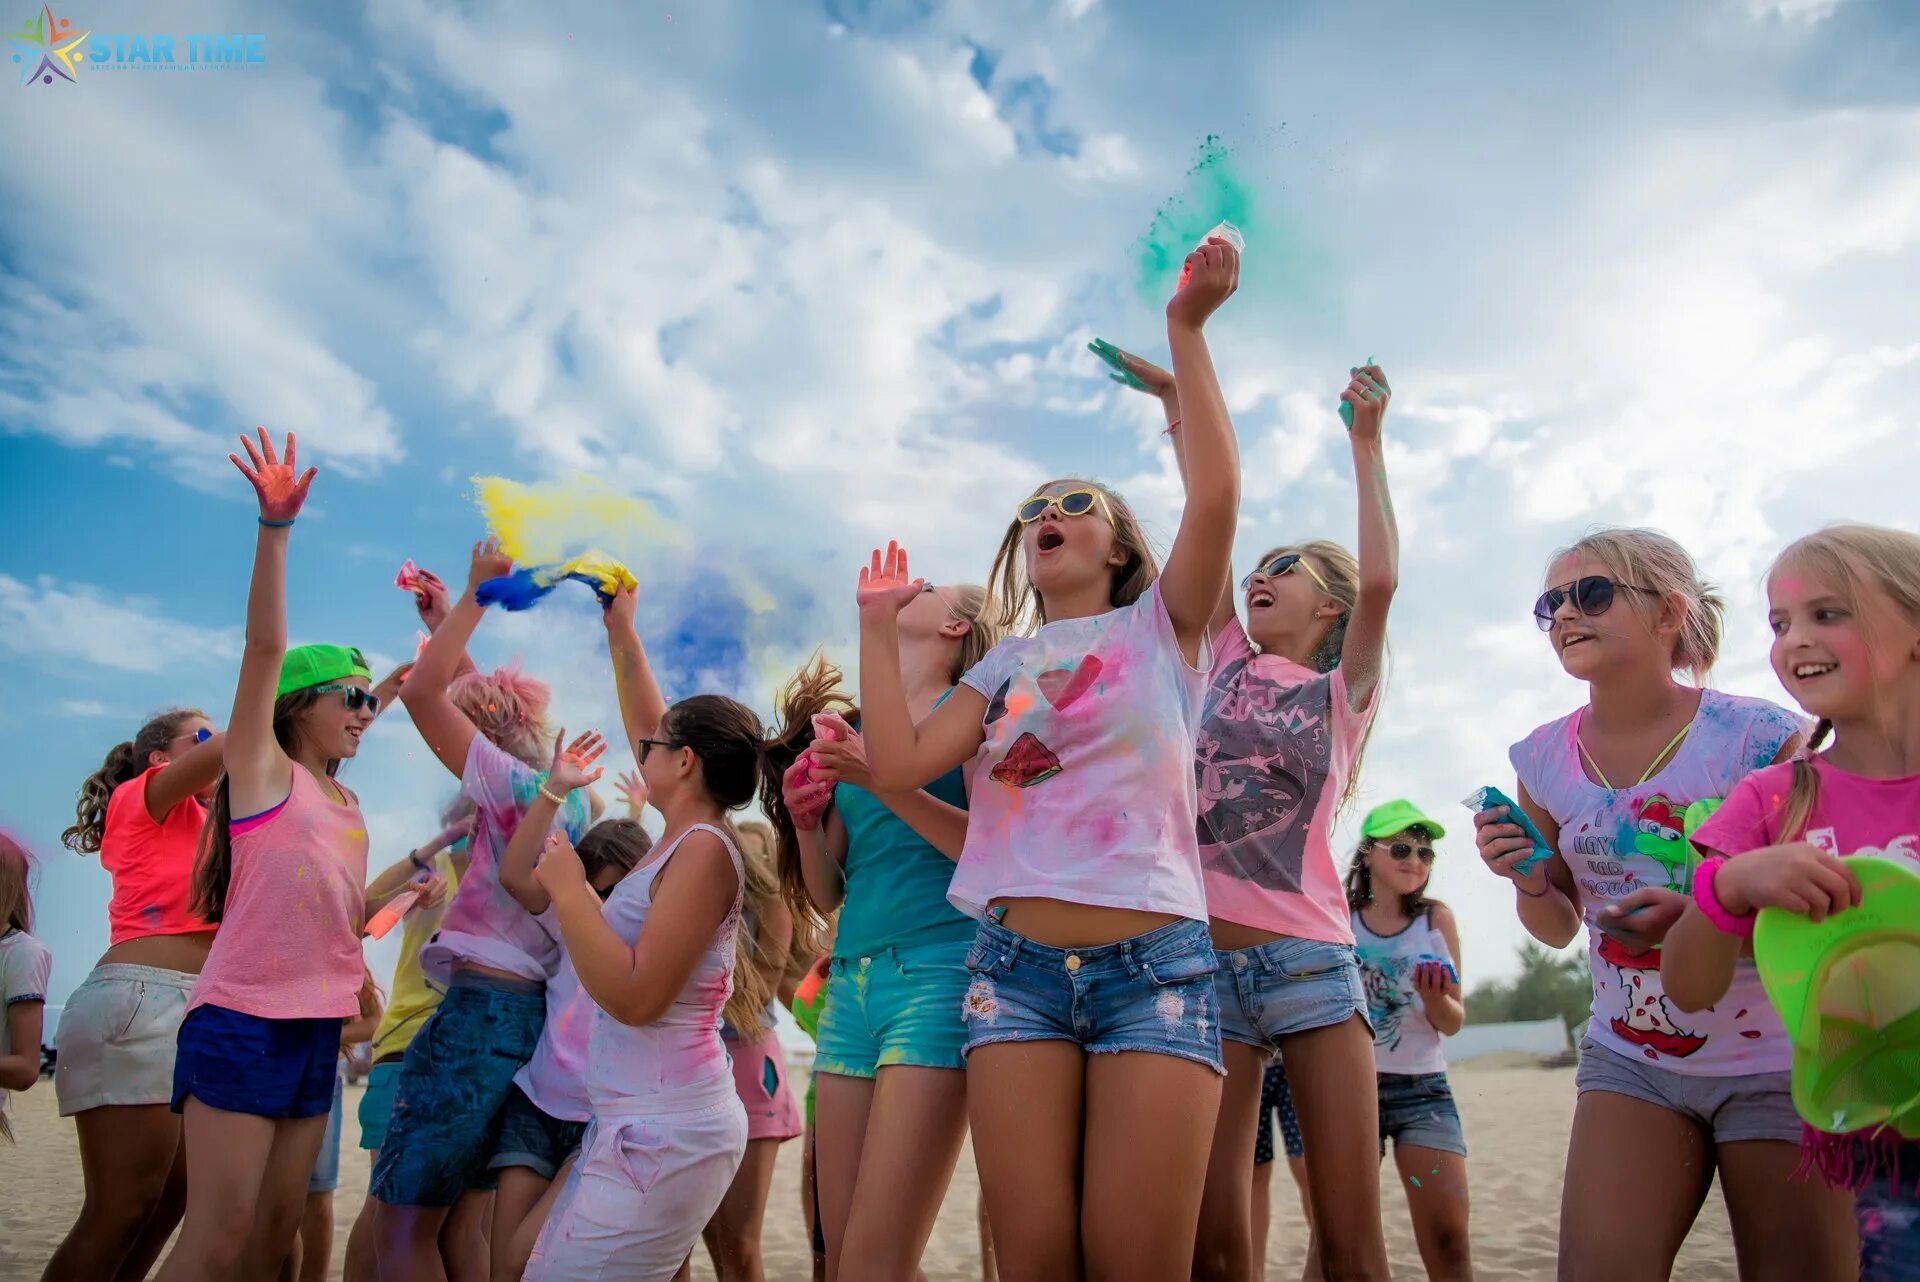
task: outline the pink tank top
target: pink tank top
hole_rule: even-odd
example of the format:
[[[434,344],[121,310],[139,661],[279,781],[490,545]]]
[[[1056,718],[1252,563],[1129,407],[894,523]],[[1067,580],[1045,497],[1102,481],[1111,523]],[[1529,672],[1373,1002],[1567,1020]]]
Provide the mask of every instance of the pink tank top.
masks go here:
[[[295,765],[289,797],[273,810],[231,823],[232,869],[223,917],[188,1008],[211,1004],[267,1019],[354,1017],[363,976],[361,944],[368,838],[358,801],[346,788],[320,784],[307,769]]]

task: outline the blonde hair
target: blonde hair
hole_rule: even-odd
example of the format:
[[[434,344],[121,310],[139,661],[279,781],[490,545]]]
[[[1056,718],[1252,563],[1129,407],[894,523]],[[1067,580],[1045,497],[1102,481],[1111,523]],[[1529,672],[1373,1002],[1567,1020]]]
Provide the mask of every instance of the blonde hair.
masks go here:
[[[1321,673],[1330,673],[1340,665],[1349,622],[1358,597],[1359,565],[1356,556],[1342,545],[1330,540],[1313,540],[1297,545],[1283,545],[1270,549],[1259,558],[1257,565],[1266,566],[1276,557],[1290,553],[1298,555],[1318,573],[1320,580],[1314,584],[1341,607],[1341,613],[1308,660],[1308,666]],[[1352,802],[1358,791],[1361,764],[1370,740],[1372,725],[1370,721],[1355,749],[1345,788],[1336,808],[1336,814],[1343,812]],[[1384,670],[1373,697],[1376,702],[1384,697]]]
[[[968,632],[961,640],[950,675],[955,683],[997,644],[1004,630],[996,613],[990,610],[990,595],[984,586],[973,584],[962,584],[952,587],[953,600],[946,602],[949,614],[968,624]]]
[[[16,930],[30,934],[33,923],[33,907],[29,882],[31,861],[24,847],[5,833],[0,833],[0,933]]]
[[[1768,572],[1769,579],[1784,568],[1795,567],[1835,591],[1858,620],[1862,599],[1871,588],[1884,592],[1901,612],[1920,624],[1920,535],[1884,527],[1861,524],[1838,524],[1799,539],[1781,552]],[[1818,776],[1805,754],[1795,760],[1783,820],[1782,841],[1802,838],[1818,799]],[[1832,722],[1821,718],[1808,742],[1808,754],[1816,752],[1832,733]]]
[[[768,907],[781,898],[781,887],[773,865],[773,831],[770,825],[758,820],[737,820],[731,824],[744,869],[743,914],[742,928],[737,933],[733,991],[722,1014],[735,1029],[751,1029],[775,995],[759,970],[759,962],[764,953],[760,936],[765,928]],[[752,918],[755,928],[751,933],[745,927],[747,916]]]
[[[1552,554],[1548,568],[1566,557],[1585,555],[1599,561],[1622,586],[1630,585],[1656,594],[1661,600],[1678,596],[1686,606],[1670,658],[1671,670],[1689,674],[1696,684],[1704,684],[1718,656],[1724,620],[1724,601],[1715,587],[1702,578],[1692,557],[1671,536],[1646,528],[1609,527],[1593,529],[1576,542]]]
[[[1126,560],[1112,571],[1109,604],[1116,609],[1132,604],[1145,594],[1158,577],[1159,569],[1138,520],[1124,499],[1106,485],[1073,476],[1044,482],[1028,497],[1040,497],[1049,487],[1059,484],[1083,485],[1098,491],[1105,499],[1111,518],[1116,545],[1126,554]],[[997,602],[999,616],[1007,630],[1025,634],[1037,623],[1046,623],[1045,607],[1027,573],[1021,546],[1024,526],[1016,517],[1009,525],[998,548],[989,574],[988,590]]]

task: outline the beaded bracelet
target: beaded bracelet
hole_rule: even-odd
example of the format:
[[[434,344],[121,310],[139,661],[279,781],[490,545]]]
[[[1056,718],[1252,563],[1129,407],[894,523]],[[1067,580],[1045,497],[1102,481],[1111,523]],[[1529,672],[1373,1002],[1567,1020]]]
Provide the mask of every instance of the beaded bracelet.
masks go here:
[[[1752,913],[1740,917],[1726,908],[1715,892],[1714,883],[1717,873],[1727,862],[1724,857],[1713,856],[1702,861],[1695,869],[1692,894],[1695,903],[1712,924],[1722,933],[1741,938],[1750,938],[1754,934],[1756,915]]]
[[[538,790],[540,796],[551,802],[557,807],[565,808],[566,798],[562,796],[557,796],[549,790],[543,783]]]

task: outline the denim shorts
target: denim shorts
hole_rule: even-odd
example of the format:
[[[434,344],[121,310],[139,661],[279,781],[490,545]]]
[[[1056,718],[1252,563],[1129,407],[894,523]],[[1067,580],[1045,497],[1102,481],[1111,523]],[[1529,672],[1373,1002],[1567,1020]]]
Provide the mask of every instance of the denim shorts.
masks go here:
[[[1259,946],[1219,952],[1215,986],[1225,1038],[1278,1052],[1282,1037],[1342,1024],[1354,1014],[1368,1019],[1368,1005],[1355,951],[1351,946],[1288,936]]]
[[[336,1191],[339,1180],[340,1154],[344,1106],[344,1075],[337,1065],[334,1086],[333,1103],[319,1151],[308,1184],[308,1194],[329,1193]]]
[[[1704,1076],[1683,1074],[1621,1055],[1582,1038],[1576,1081],[1577,1092],[1603,1091],[1639,1099],[1687,1117],[1711,1132],[1715,1144],[1770,1139],[1799,1145],[1802,1132],[1800,1119],[1791,1100],[1788,1072],[1725,1076]]]
[[[1855,1211],[1860,1235],[1861,1282],[1920,1282],[1920,1141],[1900,1142],[1891,1168],[1878,1170],[1858,1192]]]
[[[1468,1155],[1458,1111],[1445,1072],[1425,1074],[1377,1073],[1378,1108],[1381,1152],[1384,1156],[1389,1137],[1396,1147],[1418,1146],[1464,1156]]]
[[[501,1116],[513,1087],[513,1077],[533,1054],[545,1019],[544,986],[536,982],[457,973],[440,1004],[410,1043],[396,1084],[387,1137],[372,1175],[371,1196],[389,1205],[450,1207],[466,1189],[494,1187],[489,1165],[498,1140]]]
[[[530,1100],[517,1084],[512,1088],[501,1116],[498,1139],[488,1166],[495,1171],[510,1167],[527,1167],[551,1182],[568,1157],[580,1149],[587,1123],[556,1118],[546,1113]]]
[[[1062,949],[1034,943],[990,920],[984,920],[965,962],[971,978],[962,1003],[968,1030],[967,1053],[982,1046],[1006,1042],[1060,1040],[1074,1042],[1090,1053],[1147,1052],[1189,1059],[1224,1074],[1220,1045],[1220,1021],[1212,976],[1218,965],[1204,921],[1181,920],[1131,939],[1090,948]]]
[[[868,956],[834,958],[817,1036],[815,1072],[872,1079],[878,1068],[900,1065],[953,1069],[964,1069],[968,1029],[960,1010],[971,979],[967,966],[968,944],[939,944],[916,948],[888,948]]]
[[[1266,1067],[1263,1079],[1254,1155],[1255,1166],[1270,1164],[1274,1159],[1274,1120],[1277,1115],[1285,1155],[1289,1158],[1304,1157],[1304,1143],[1284,1069],[1277,1058]]]
[[[362,1150],[377,1150],[383,1147],[393,1104],[394,1090],[401,1067],[401,1060],[377,1061],[369,1071],[357,1112],[361,1135],[359,1145]]]
[[[171,1108],[180,1113],[189,1095],[208,1106],[225,1111],[279,1119],[300,1119],[326,1115],[333,1104],[343,1018],[269,1019],[207,1003],[187,1013],[178,1035]]]

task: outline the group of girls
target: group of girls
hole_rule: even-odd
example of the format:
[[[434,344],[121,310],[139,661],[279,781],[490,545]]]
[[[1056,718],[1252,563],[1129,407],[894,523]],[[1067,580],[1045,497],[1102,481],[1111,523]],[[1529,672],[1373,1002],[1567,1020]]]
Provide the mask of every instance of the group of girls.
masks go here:
[[[76,840],[115,870],[114,945],[62,1019],[62,1110],[78,1114],[89,1197],[51,1277],[141,1277],[186,1205],[163,1279],[266,1275],[286,1256],[331,1103],[344,1023],[364,1010],[360,933],[374,904],[404,886],[440,916],[402,935],[410,961],[377,1038],[373,1195],[347,1255],[363,1277],[671,1278],[705,1234],[722,1277],[754,1277],[774,1145],[802,1128],[766,1013],[777,990],[819,1023],[806,1208],[827,1279],[913,1279],[965,1138],[971,1132],[996,1270],[1006,1279],[1257,1277],[1266,1217],[1255,1213],[1258,1130],[1270,1106],[1290,1102],[1319,1277],[1386,1278],[1378,1166],[1391,1136],[1429,1275],[1470,1277],[1464,1143],[1438,1046],[1463,1021],[1454,919],[1425,895],[1442,826],[1405,801],[1376,808],[1344,873],[1331,847],[1379,705],[1399,549],[1381,432],[1391,392],[1378,366],[1355,368],[1343,393],[1359,501],[1357,553],[1322,539],[1273,548],[1232,584],[1241,461],[1203,328],[1238,285],[1237,251],[1209,239],[1166,308],[1172,372],[1120,353],[1129,381],[1161,399],[1187,498],[1163,566],[1121,495],[1079,478],[1042,483],[1017,506],[983,588],[924,584],[893,545],[859,572],[859,699],[817,660],[793,678],[772,733],[738,701],[704,693],[667,706],[635,629],[631,589],[604,611],[622,728],[640,768],[624,789],[663,820],[655,841],[633,819],[597,821],[602,738],[548,730],[539,682],[473,669],[464,652],[484,613],[475,587],[513,568],[492,543],[479,544],[457,601],[421,594],[432,635],[411,670],[376,690],[356,649],[285,645],[285,550],[311,481],[262,434],[237,464],[260,496],[246,647],[227,731],[185,712],[143,733],[84,800]],[[1500,807],[1476,816],[1479,849],[1538,938],[1564,946],[1586,921],[1595,990],[1562,1205],[1563,1277],[1663,1276],[1718,1170],[1744,1277],[1850,1278],[1902,1219],[1896,1182],[1860,1161],[1874,1226],[1857,1245],[1852,1191],[1792,1180],[1802,1138],[1784,1078],[1790,1050],[1739,939],[1761,906],[1825,914],[1857,899],[1843,854],[1912,848],[1920,817],[1920,537],[1844,526],[1789,547],[1769,580],[1776,672],[1820,728],[1771,705],[1701,688],[1719,643],[1720,607],[1681,548],[1649,531],[1603,531],[1555,557],[1534,614],[1589,702],[1514,747],[1518,803],[1554,851],[1546,860]],[[333,775],[395,692],[471,812],[366,888],[367,836],[356,799]],[[774,872],[753,869],[731,815],[757,798],[774,823]],[[1690,806],[1726,800],[1696,831]],[[1692,877],[1689,841],[1714,854]]]

